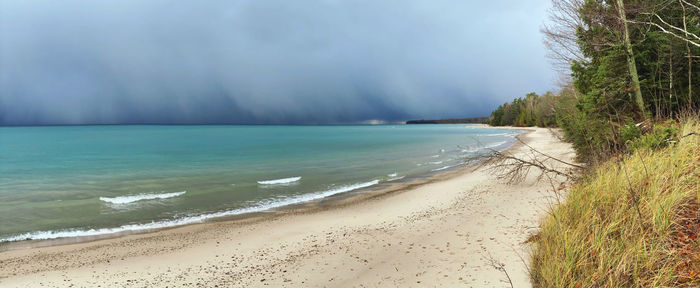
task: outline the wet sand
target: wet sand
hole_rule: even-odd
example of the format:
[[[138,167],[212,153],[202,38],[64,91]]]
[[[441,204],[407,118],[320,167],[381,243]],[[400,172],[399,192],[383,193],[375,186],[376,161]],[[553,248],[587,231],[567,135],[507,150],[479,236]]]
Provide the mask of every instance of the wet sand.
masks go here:
[[[526,239],[535,232],[538,220],[554,201],[551,185],[548,181],[536,182],[534,174],[522,183],[510,185],[498,180],[492,171],[476,166],[441,174],[425,183],[404,185],[399,189],[389,188],[345,199],[332,205],[323,205],[240,219],[193,225],[141,234],[74,244],[7,251],[0,253],[0,286],[5,287],[195,287],[255,287],[260,286],[283,287],[435,287],[510,287],[505,274],[489,265],[491,259],[502,262],[515,287],[526,287],[530,285],[524,261],[528,260]],[[574,154],[569,144],[561,142],[546,129],[534,128],[520,136],[522,140],[543,152],[570,161]],[[528,152],[524,145],[515,145],[510,151],[521,155]]]

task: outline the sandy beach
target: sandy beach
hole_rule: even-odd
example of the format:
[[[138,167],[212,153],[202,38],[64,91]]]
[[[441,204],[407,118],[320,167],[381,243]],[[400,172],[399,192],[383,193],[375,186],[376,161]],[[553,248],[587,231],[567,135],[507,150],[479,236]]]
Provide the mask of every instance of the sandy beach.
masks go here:
[[[530,287],[526,264],[528,257],[526,239],[534,233],[539,219],[554,201],[552,187],[548,181],[537,182],[534,174],[519,184],[508,184],[498,180],[492,171],[478,166],[444,173],[426,183],[410,185],[389,191],[377,191],[336,204],[235,220],[192,225],[148,233],[67,245],[13,250],[0,253],[0,287],[11,287],[310,287],[509,287],[508,275],[515,287]],[[545,153],[564,160],[572,160],[574,153],[569,144],[559,141],[547,128],[525,128],[528,132],[521,134],[521,140]],[[528,155],[528,147],[516,144],[510,151],[515,154]],[[507,274],[490,265],[492,259],[503,264]],[[556,189],[560,189],[562,179],[557,179]]]

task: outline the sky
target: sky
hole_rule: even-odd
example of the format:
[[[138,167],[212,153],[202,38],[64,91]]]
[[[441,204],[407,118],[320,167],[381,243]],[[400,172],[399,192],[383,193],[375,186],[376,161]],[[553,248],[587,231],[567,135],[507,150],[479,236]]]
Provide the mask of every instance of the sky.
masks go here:
[[[123,124],[328,124],[393,121],[486,116],[498,105],[532,91],[542,93],[554,86],[555,73],[547,62],[539,29],[545,21],[549,1],[379,0],[215,0],[193,1],[141,0],[100,1],[26,1],[0,0],[0,125]]]

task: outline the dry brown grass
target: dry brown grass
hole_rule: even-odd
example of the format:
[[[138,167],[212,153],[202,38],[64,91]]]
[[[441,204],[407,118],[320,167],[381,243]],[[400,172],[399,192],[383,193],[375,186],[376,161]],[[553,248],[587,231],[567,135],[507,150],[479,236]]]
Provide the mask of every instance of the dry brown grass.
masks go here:
[[[555,207],[541,224],[539,234],[533,238],[531,273],[533,284],[537,287],[700,287],[700,215],[698,211],[700,200],[700,136],[694,135],[681,139],[668,147],[657,150],[639,148],[632,154],[608,161],[572,187],[563,203]],[[679,136],[700,131],[700,123],[696,117],[682,121]]]

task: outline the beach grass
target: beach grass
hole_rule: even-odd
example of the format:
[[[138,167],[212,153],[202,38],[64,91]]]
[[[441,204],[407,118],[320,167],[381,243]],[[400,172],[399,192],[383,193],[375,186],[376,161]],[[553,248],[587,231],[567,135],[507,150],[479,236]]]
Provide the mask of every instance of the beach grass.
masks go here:
[[[531,279],[535,287],[698,287],[700,283],[700,220],[699,208],[700,200],[700,136],[691,133],[700,131],[700,122],[696,116],[680,121],[678,132],[669,146],[655,149],[642,148],[603,164],[571,187],[564,202],[553,208],[540,225],[540,232],[532,237]]]

